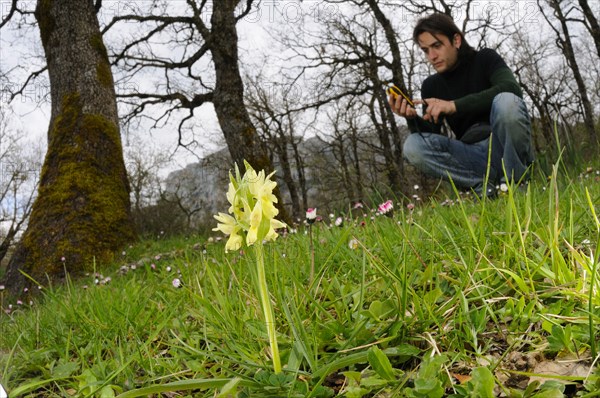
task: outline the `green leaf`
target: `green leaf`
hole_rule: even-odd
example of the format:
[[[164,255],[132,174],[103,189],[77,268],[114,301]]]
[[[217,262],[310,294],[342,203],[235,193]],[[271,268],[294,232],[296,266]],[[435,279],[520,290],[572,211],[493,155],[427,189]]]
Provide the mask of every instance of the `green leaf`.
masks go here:
[[[230,381],[224,386],[216,397],[217,398],[226,398],[235,397],[237,394],[237,388],[241,381],[241,378],[235,378]]]
[[[387,356],[383,352],[382,350],[375,346],[372,346],[368,351],[367,357],[369,363],[373,369],[378,375],[384,379],[392,381],[396,379],[392,366]]]
[[[63,378],[70,376],[73,373],[79,368],[79,364],[76,362],[68,362],[55,366],[52,370],[52,374],[54,377]]]
[[[374,376],[364,377],[361,379],[360,384],[362,387],[371,388],[377,388],[385,386],[389,384],[389,381],[380,378],[380,377],[373,375]]]
[[[383,302],[378,300],[374,300],[370,305],[368,310],[362,312],[362,314],[374,320],[379,321],[387,315],[394,311],[393,305],[387,300]]]
[[[413,358],[418,357],[421,353],[420,349],[410,344],[402,344],[395,347],[386,348],[384,352],[389,356],[398,356],[400,361],[401,362],[405,362]]]
[[[471,373],[472,378],[470,382],[468,382],[473,384],[473,388],[471,396],[475,398],[494,398],[494,392],[495,380],[493,375],[491,371],[486,367],[480,367],[473,369],[472,374]]]
[[[125,392],[119,395],[117,398],[125,398],[140,397],[167,392],[184,391],[198,389],[208,389],[221,388],[231,381],[231,379],[193,379],[191,380],[184,380],[141,388]],[[239,384],[241,386],[251,388],[257,388],[260,386],[256,383],[251,381],[242,380]]]
[[[359,383],[361,379],[361,373],[356,371],[344,371],[346,372],[341,372],[347,379],[352,380],[357,383]]]
[[[560,398],[564,397],[565,386],[562,382],[555,380],[550,380],[543,383],[537,393],[531,396],[531,398]]]
[[[540,382],[536,380],[528,384],[523,394],[524,397],[530,397],[538,388],[540,384]]]
[[[115,396],[115,394],[113,388],[110,386],[104,386],[100,391],[100,398],[114,398]]]
[[[443,397],[445,391],[438,379],[416,379],[415,382],[415,392],[420,394],[416,396],[421,396],[431,398],[439,398]]]
[[[426,357],[422,363],[419,369],[418,376],[419,379],[432,380],[436,379],[439,375],[442,365],[446,362],[447,358],[445,355],[441,355],[437,356],[431,357]]]

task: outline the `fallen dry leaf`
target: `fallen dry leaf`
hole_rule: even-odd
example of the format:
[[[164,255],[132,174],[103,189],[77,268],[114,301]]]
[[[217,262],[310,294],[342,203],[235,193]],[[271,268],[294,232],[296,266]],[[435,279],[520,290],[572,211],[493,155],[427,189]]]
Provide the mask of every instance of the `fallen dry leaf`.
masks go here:
[[[452,376],[457,379],[460,384],[464,384],[471,380],[473,378],[469,375],[466,375],[454,373],[451,373]]]
[[[538,363],[531,372],[538,375],[563,376],[581,378],[585,378],[590,374],[591,368],[589,362],[575,359],[564,359],[551,361],[544,360]],[[538,381],[542,383],[548,380],[557,380],[559,379],[552,378],[548,378],[541,376],[532,376],[529,382]],[[566,380],[559,380],[560,381],[566,384],[573,383]]]

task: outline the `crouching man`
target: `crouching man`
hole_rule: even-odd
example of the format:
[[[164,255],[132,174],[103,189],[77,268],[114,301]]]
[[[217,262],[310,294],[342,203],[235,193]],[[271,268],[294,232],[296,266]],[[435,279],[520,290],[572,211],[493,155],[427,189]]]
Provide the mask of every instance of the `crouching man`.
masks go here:
[[[530,118],[524,101],[522,92],[513,74],[499,54],[491,49],[474,50],[467,42],[463,34],[451,18],[443,14],[433,14],[418,21],[412,37],[422,50],[437,73],[426,78],[421,89],[422,100],[415,100],[414,104],[423,104],[423,117],[419,117],[415,109],[401,96],[389,96],[389,102],[393,112],[406,118],[411,132],[404,144],[403,151],[407,161],[428,175],[451,180],[458,188],[474,190],[479,196],[494,196],[498,184],[527,181],[528,168],[533,161]],[[489,176],[486,180],[489,167]]]

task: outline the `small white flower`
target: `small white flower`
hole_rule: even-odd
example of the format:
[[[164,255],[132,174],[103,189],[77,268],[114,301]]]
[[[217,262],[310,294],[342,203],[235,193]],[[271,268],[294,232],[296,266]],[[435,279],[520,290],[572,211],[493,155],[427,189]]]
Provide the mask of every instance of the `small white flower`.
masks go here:
[[[337,217],[334,223],[335,225],[335,226],[339,227],[343,225],[343,218],[341,217]]]
[[[314,223],[317,217],[317,208],[308,208],[306,211],[306,221],[309,225],[310,224]]]
[[[349,248],[353,250],[357,249],[359,245],[359,241],[357,239],[353,238],[348,243]]]
[[[500,191],[505,192],[509,191],[508,190],[508,188],[507,184],[503,183],[501,183],[500,186]]]
[[[420,186],[419,188],[419,185],[415,184],[414,186],[414,190],[419,190]]]
[[[0,291],[1,291],[5,290],[5,285],[0,285]]]
[[[173,278],[172,284],[174,288],[178,288],[182,287],[182,283],[180,279],[179,278],[175,278],[174,280]]]
[[[167,272],[171,272],[172,268],[169,266],[167,266],[166,269]]]

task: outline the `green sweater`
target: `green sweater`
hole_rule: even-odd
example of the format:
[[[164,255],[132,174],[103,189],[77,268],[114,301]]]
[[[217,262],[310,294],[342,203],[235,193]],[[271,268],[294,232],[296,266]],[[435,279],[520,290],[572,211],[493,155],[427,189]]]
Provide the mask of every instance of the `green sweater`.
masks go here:
[[[458,140],[470,126],[479,123],[490,123],[490,116],[492,101],[497,94],[504,92],[510,92],[522,98],[522,92],[513,74],[504,61],[497,52],[491,49],[483,49],[460,61],[457,67],[450,71],[429,76],[423,83],[421,93],[422,99],[435,98],[454,101],[456,106],[456,113],[446,117]],[[441,133],[441,121],[437,124],[425,121],[421,117],[407,121],[411,132],[426,132]]]

